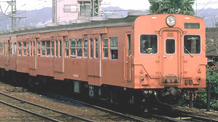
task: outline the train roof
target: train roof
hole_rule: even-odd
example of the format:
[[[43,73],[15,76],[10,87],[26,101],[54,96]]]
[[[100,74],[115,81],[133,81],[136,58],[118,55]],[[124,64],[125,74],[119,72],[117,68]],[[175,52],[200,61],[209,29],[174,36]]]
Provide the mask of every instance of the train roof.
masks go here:
[[[96,28],[103,27],[123,26],[131,25],[134,24],[135,21],[138,16],[127,16],[129,17],[118,19],[112,19],[101,21],[88,22],[82,23],[75,23],[66,25],[62,25],[49,27],[41,28],[37,28],[22,30],[14,31],[10,32],[0,33],[0,36],[5,36],[22,35],[34,33],[45,33],[57,31],[77,30],[82,29]]]

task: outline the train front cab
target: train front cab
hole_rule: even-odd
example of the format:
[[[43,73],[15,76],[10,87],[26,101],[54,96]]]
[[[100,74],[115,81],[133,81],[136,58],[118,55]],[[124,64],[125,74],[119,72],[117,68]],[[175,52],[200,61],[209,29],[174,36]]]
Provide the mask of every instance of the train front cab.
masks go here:
[[[154,15],[142,16],[136,19],[135,24],[135,40],[134,65],[134,71],[135,89],[151,90],[153,91],[163,89],[176,89],[180,91],[183,89],[191,89],[206,88],[206,68],[207,60],[205,56],[205,25],[204,21],[200,18],[186,15],[166,15]]]

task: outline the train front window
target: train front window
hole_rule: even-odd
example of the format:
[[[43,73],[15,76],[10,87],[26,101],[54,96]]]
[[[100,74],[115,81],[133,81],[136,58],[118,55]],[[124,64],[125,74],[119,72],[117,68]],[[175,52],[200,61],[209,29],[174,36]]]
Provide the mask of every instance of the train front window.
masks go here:
[[[157,35],[141,35],[140,38],[140,52],[144,54],[156,54],[157,52]]]
[[[187,54],[200,54],[201,50],[201,45],[200,47],[201,43],[200,36],[198,35],[185,35],[184,38],[184,53]]]

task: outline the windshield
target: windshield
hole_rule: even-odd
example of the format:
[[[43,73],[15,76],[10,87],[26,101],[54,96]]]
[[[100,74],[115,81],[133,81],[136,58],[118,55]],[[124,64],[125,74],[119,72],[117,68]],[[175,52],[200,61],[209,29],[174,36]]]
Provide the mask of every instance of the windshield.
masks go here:
[[[185,47],[184,52],[186,54],[200,54],[201,50],[201,45],[200,47],[201,43],[200,36],[198,35],[187,35],[185,36],[184,37],[184,49]]]

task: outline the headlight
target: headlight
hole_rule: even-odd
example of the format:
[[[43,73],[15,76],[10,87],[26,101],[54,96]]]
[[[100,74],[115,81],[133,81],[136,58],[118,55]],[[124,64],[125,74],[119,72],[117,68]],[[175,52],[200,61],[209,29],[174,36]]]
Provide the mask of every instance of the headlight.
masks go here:
[[[176,18],[173,16],[171,15],[166,18],[166,22],[169,27],[173,27],[176,23]]]

